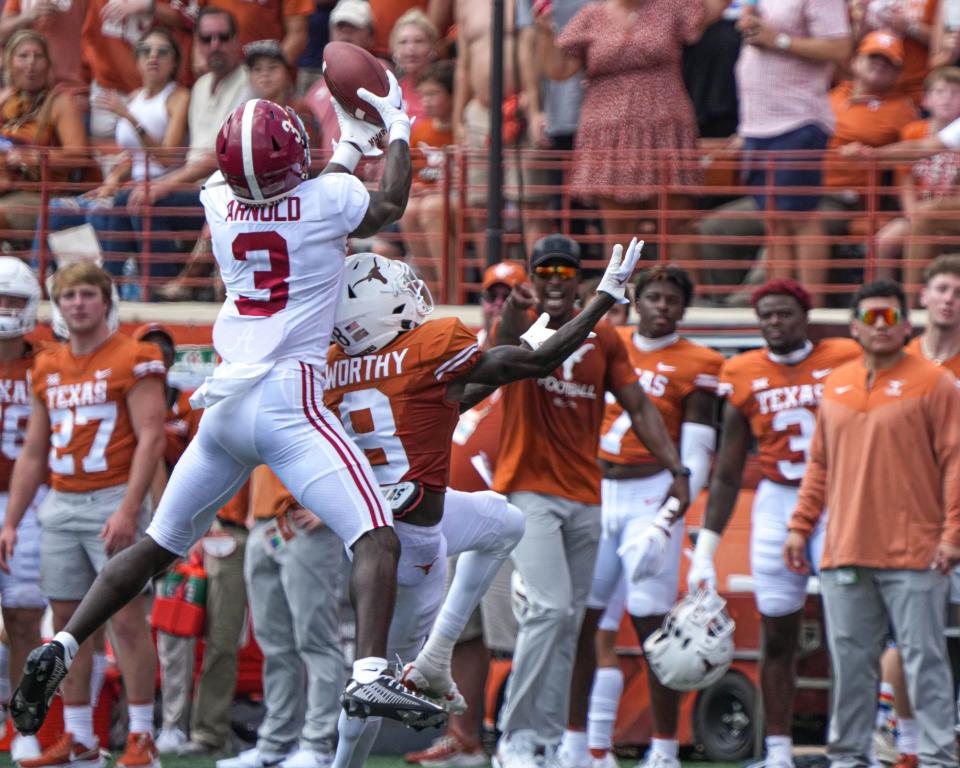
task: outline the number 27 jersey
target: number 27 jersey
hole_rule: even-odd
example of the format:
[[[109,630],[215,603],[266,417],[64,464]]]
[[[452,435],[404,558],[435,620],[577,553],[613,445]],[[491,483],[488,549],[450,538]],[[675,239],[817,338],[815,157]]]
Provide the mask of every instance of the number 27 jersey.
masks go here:
[[[728,359],[721,370],[718,392],[746,418],[757,441],[761,472],[766,479],[785,485],[799,485],[804,475],[809,449],[816,423],[816,412],[822,398],[824,379],[837,367],[861,354],[860,346],[851,339],[831,338],[817,342],[808,356],[796,364],[783,364],[770,359],[767,348],[752,350]]]

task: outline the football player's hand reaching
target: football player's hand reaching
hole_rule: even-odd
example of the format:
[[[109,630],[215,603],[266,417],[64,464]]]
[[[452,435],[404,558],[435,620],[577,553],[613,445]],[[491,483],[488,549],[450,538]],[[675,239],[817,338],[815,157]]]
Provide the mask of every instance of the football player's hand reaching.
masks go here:
[[[373,157],[383,154],[379,144],[386,136],[385,129],[349,115],[332,95],[330,99],[340,127],[340,142],[347,142],[357,147],[364,156]],[[334,142],[334,151],[338,142]]]
[[[627,284],[642,253],[644,241],[633,238],[625,253],[622,245],[618,244],[614,246],[608,266],[597,287],[597,292],[604,292],[611,296],[621,305],[629,302],[625,296]]]
[[[389,141],[402,140],[409,144],[412,122],[410,118],[403,110],[403,102],[402,91],[394,74],[388,70],[386,74],[390,83],[390,89],[387,95],[383,97],[378,96],[364,88],[357,89],[357,96],[373,106],[381,118],[389,137]]]

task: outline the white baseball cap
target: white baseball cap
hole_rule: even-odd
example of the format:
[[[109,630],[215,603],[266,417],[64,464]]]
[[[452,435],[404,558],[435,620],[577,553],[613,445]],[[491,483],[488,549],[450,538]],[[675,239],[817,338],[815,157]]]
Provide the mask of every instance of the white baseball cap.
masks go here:
[[[329,20],[331,27],[341,23],[345,23],[358,28],[374,27],[374,20],[372,10],[367,0],[340,0],[331,13]]]

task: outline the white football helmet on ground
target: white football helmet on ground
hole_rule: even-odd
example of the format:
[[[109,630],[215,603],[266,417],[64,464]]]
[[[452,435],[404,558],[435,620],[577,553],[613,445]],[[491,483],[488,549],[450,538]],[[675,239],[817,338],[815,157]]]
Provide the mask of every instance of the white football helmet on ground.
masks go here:
[[[433,299],[425,283],[403,262],[372,253],[359,253],[347,257],[334,323],[333,339],[347,354],[353,356],[375,352],[384,347],[400,333],[414,329],[434,308]]]
[[[695,593],[689,593],[677,603],[665,618],[663,625],[643,643],[644,651],[649,664],[662,684],[673,689],[683,691],[703,689],[718,681],[728,669],[733,659],[734,647],[733,636],[735,624],[725,610],[725,602],[714,590],[700,590]]]
[[[41,294],[38,280],[35,274],[23,261],[14,257],[5,256],[0,258],[0,295],[13,296],[25,299],[26,303],[22,309],[0,308],[0,338],[13,338],[24,335],[35,329],[37,318],[37,311]]]

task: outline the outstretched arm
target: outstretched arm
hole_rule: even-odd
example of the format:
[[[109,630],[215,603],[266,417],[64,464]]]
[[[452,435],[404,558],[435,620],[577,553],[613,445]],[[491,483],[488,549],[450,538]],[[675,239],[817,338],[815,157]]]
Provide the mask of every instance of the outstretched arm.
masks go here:
[[[386,163],[379,190],[370,195],[370,201],[366,214],[352,236],[357,237],[367,237],[375,234],[401,218],[407,204],[412,180],[412,168],[408,142],[398,139],[390,143],[387,152]]]

